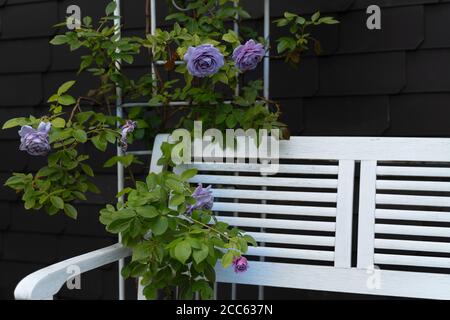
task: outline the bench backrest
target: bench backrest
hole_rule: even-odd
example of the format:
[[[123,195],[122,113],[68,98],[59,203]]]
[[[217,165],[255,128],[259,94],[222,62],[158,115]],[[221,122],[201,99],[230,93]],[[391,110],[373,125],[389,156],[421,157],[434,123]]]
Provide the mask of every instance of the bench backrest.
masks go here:
[[[250,247],[247,255],[253,258],[249,272],[235,275],[231,270],[217,268],[218,282],[226,282],[332,291],[416,297],[450,298],[450,276],[441,268],[450,268],[450,224],[450,214],[444,207],[450,207],[450,164],[450,139],[420,138],[304,137],[292,137],[287,141],[281,141],[279,152],[280,163],[278,174],[271,176],[261,176],[260,171],[261,164],[204,162],[181,166],[178,170],[195,167],[200,171],[190,182],[212,185],[215,198],[214,209],[221,220],[244,229],[258,241],[259,247]],[[150,171],[161,171],[156,163],[161,155],[160,148],[162,142],[168,140],[168,135],[158,135],[155,141]],[[373,270],[374,265],[380,266],[383,271]],[[431,269],[412,269],[424,266]],[[355,190],[359,190],[359,196],[355,198]],[[353,183],[359,177],[359,186]],[[351,239],[357,230],[357,239]]]

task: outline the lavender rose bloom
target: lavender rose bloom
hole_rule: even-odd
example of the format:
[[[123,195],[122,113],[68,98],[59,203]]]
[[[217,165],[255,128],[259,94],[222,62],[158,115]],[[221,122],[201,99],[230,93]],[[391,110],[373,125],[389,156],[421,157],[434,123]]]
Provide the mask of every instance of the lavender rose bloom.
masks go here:
[[[134,121],[130,120],[126,120],[125,124],[121,127],[121,137],[119,141],[119,144],[124,152],[127,150],[128,146],[128,142],[127,138],[128,134],[134,131],[136,127],[137,123]]]
[[[233,52],[232,57],[236,65],[242,72],[255,69],[260,61],[261,61],[265,54],[264,46],[262,44],[258,43],[251,39],[247,41],[244,45],[239,45]]]
[[[234,271],[237,273],[241,273],[247,271],[247,270],[249,267],[247,259],[245,257],[241,256],[242,257],[236,258],[233,261]]]
[[[51,128],[51,123],[47,122],[41,122],[38,127],[37,130],[28,125],[22,126],[18,133],[21,138],[21,143],[19,148],[21,151],[25,151],[31,155],[36,156],[43,156],[47,155],[51,148],[49,142],[49,138],[48,134]]]
[[[196,201],[195,205],[190,205],[187,210],[186,214],[192,214],[192,211],[196,209],[204,209],[208,210],[212,209],[214,200],[211,189],[211,185],[205,188],[202,187],[202,184],[198,184],[197,188],[195,190],[192,195],[192,196]]]
[[[184,59],[187,63],[187,68],[190,74],[200,78],[215,74],[224,64],[224,57],[219,50],[210,44],[206,44],[195,47],[189,47],[188,50],[184,56]]]

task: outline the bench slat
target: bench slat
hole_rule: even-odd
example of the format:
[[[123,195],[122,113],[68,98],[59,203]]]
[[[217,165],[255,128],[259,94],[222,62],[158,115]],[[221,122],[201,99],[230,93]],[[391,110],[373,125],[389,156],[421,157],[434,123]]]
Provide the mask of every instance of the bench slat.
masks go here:
[[[312,250],[295,249],[287,248],[263,247],[249,247],[246,255],[262,256],[267,257],[289,258],[294,259],[305,259],[309,260],[330,261],[334,261],[334,252],[330,251]]]
[[[189,182],[194,183],[214,184],[225,185],[237,185],[260,186],[292,187],[313,188],[326,188],[337,189],[337,179],[317,179],[295,178],[262,177],[235,176],[213,175],[203,175],[199,174],[190,179]]]
[[[248,218],[236,217],[229,217],[219,216],[216,218],[220,221],[222,221],[234,226],[267,228],[278,229],[306,230],[311,231],[322,231],[331,232],[335,231],[335,222],[302,221],[297,220],[277,219]]]
[[[374,260],[376,264],[400,265],[409,266],[429,267],[446,268],[450,268],[450,258],[434,257],[417,256],[399,255],[379,254],[375,254]]]
[[[295,215],[316,216],[331,217],[336,217],[336,208],[322,207],[295,206],[287,205],[276,205],[258,204],[238,203],[234,203],[214,202],[212,211],[233,212],[258,213],[276,214]]]
[[[297,201],[320,202],[327,202],[331,203],[336,202],[337,198],[336,193],[321,193],[305,192],[283,191],[254,190],[232,189],[212,189],[214,197],[219,198],[247,199],[262,200],[276,200]]]
[[[409,181],[387,180],[378,180],[376,184],[378,190],[401,190],[424,191],[439,191],[443,192],[446,191],[450,191],[450,182],[430,181]]]
[[[177,166],[175,170],[177,172],[181,172],[188,169],[192,168],[196,168],[200,171],[212,171],[235,172],[255,172],[253,173],[261,172],[261,169],[265,167],[261,164],[254,164],[232,163],[207,163],[193,162],[192,164],[188,164]],[[334,165],[300,165],[278,164],[278,173],[299,174],[315,174],[338,175],[338,166]]]
[[[391,234],[404,235],[429,236],[438,237],[450,237],[450,228],[440,227],[421,226],[401,225],[377,224],[375,224],[375,233]]]
[[[427,177],[450,177],[450,168],[426,167],[413,167],[391,166],[377,166],[377,175],[384,176],[406,176]]]
[[[409,210],[380,209],[375,209],[375,218],[380,219],[406,220],[417,221],[422,221],[445,222],[450,222],[450,212],[429,211]]]
[[[284,234],[273,233],[251,232],[246,232],[246,234],[252,236],[257,242],[274,243],[281,243],[303,245],[331,246],[334,246],[335,242],[335,237],[317,236],[302,235]]]
[[[413,251],[438,252],[445,253],[450,253],[450,243],[441,242],[425,241],[396,240],[390,239],[375,239],[375,248],[384,249],[400,250]]]
[[[404,195],[382,194],[376,194],[376,203],[379,204],[404,205],[430,206],[446,206],[446,207],[450,206],[450,197],[432,196],[420,196]]]

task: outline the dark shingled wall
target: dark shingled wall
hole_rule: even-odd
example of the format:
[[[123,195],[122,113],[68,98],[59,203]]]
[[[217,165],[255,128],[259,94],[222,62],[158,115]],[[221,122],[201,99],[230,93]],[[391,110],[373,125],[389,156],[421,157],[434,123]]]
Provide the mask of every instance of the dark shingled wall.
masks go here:
[[[337,16],[342,24],[319,29],[316,35],[323,43],[324,51],[320,57],[307,53],[298,69],[291,68],[278,61],[274,61],[271,68],[271,95],[282,102],[285,122],[289,124],[292,134],[302,135],[417,136],[450,136],[450,0],[272,0],[272,14],[278,17],[285,10],[303,13],[311,13],[318,9],[325,13]],[[50,46],[47,41],[58,31],[50,26],[64,20],[67,5],[76,4],[81,7],[83,15],[98,17],[104,12],[106,0],[0,0],[0,122],[12,117],[45,112],[45,100],[63,82],[74,78],[79,54],[70,54],[66,48]],[[106,194],[90,198],[87,204],[80,206],[80,216],[76,222],[62,216],[48,217],[41,213],[25,212],[15,193],[4,188],[0,189],[0,299],[12,299],[14,286],[25,275],[42,267],[60,260],[114,243],[116,238],[106,233],[98,221],[98,212],[102,204],[113,199],[116,184],[114,172],[102,169],[102,161],[108,157],[104,155],[93,164],[99,171],[99,184]],[[116,266],[112,265],[86,274],[82,279],[82,290],[62,290],[58,298],[112,299],[117,297]],[[36,170],[43,162],[18,151],[18,139],[16,130],[0,131],[2,155],[0,162],[0,184],[14,171]],[[123,9],[126,34],[143,34],[144,21],[143,14],[144,0],[123,0]],[[268,288],[265,298],[345,298],[349,295]],[[382,31],[369,31],[365,26],[367,5],[377,4],[382,7]],[[261,31],[262,13],[262,0],[245,0],[256,21],[247,23]],[[75,88],[75,93],[84,93],[92,85],[92,79],[82,74]],[[146,59],[138,59],[137,65],[128,70],[134,75],[146,72]],[[256,288],[242,286],[237,298],[251,297]],[[128,290],[132,292],[135,283],[129,283]],[[274,36],[281,35],[274,30]]]

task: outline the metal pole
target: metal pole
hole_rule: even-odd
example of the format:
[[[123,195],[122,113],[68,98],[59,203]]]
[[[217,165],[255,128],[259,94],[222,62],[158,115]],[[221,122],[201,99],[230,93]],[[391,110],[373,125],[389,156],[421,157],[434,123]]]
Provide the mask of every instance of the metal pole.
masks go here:
[[[270,0],[264,0],[264,38],[266,42],[265,51],[266,51],[264,60],[263,65],[263,78],[264,82],[263,93],[265,99],[269,99],[270,69],[270,9]],[[264,286],[258,286],[258,300],[264,300]],[[267,216],[265,214],[260,214],[263,219]],[[260,261],[264,261],[264,257],[260,257]],[[266,190],[266,187],[262,187],[262,190]],[[264,205],[266,202],[264,199],[262,202]],[[264,246],[264,243],[260,243],[261,246]],[[261,229],[261,232],[264,232],[264,229]]]
[[[121,274],[121,271],[124,266],[124,259],[120,259],[118,263],[119,298],[119,300],[125,300],[125,283],[124,279]],[[121,35],[121,21],[120,0],[114,0],[116,4],[116,8],[113,14],[118,18],[114,19],[115,33],[118,35],[117,40],[119,40]],[[122,101],[122,91],[120,87],[116,85],[116,114],[119,118],[123,118]],[[117,164],[117,188],[118,192],[122,191],[124,187],[124,169],[122,164],[119,161]],[[117,155],[119,156],[123,155],[122,149],[117,145]],[[116,68],[120,70],[120,60],[116,60]],[[120,233],[117,241],[121,242],[122,238]],[[123,196],[118,199],[119,202],[123,201]],[[118,52],[121,50],[117,49],[116,51]],[[118,127],[121,124],[117,123]]]
[[[232,283],[231,288],[231,298],[232,300],[236,300],[237,287],[235,283]],[[239,34],[239,25],[237,21],[239,17],[240,16],[236,15],[235,20],[233,24],[233,30],[238,36]],[[239,81],[238,80],[235,88],[235,94],[237,97],[240,93]],[[239,174],[237,171],[233,174],[236,176],[240,175]],[[238,213],[236,212],[233,213],[234,216],[238,216]],[[237,7],[238,3],[236,2],[234,2],[234,6]],[[236,78],[238,79],[238,77],[239,73],[236,73]],[[237,199],[234,199],[235,204],[237,201],[238,203]]]

